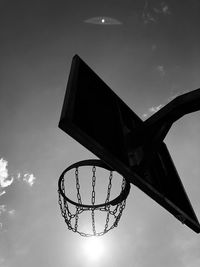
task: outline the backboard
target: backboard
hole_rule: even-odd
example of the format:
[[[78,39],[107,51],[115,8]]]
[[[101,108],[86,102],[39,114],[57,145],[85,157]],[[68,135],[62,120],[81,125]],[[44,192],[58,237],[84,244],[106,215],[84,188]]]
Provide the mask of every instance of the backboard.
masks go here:
[[[152,147],[148,153],[152,161],[144,161],[146,153],[145,147],[141,144],[137,146],[137,139],[132,142],[130,139],[134,136],[134,132],[141,128],[144,122],[121,100],[79,56],[75,55],[73,59],[62,110],[59,126],[62,130],[68,134],[93,153],[99,158],[118,172],[123,176],[131,183],[135,185],[181,221],[196,232],[200,233],[200,225],[185,191],[167,148],[164,142],[160,142],[159,146]],[[131,144],[134,143],[134,150]]]

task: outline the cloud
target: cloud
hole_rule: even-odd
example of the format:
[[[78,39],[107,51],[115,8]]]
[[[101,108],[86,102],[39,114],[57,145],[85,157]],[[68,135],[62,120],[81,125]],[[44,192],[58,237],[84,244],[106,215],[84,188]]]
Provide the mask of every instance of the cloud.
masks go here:
[[[161,109],[162,105],[161,103],[160,105],[153,107],[152,107],[148,110],[152,113],[154,113]]]
[[[33,186],[33,184],[34,184],[36,179],[33,174],[25,173],[27,174],[24,174],[23,178],[23,182],[24,180],[29,186]]]
[[[144,24],[153,23],[151,22],[155,23],[156,21],[155,17],[153,16],[152,12],[150,12],[149,4],[147,0],[145,2],[145,3],[142,15],[142,17]]]
[[[6,215],[10,215],[8,216],[13,217],[16,213],[16,211],[14,209],[8,210],[7,206],[4,204],[2,205],[0,205],[0,215],[2,218]],[[0,230],[3,229],[3,224],[4,223],[0,222]]]
[[[8,212],[10,216],[14,216],[16,212],[13,208],[12,210],[8,211]]]
[[[5,190],[1,192],[0,195],[1,196],[5,194],[7,192]]]
[[[170,10],[169,9],[168,5],[167,5],[163,2],[159,5],[161,6],[157,8],[153,8],[153,11],[158,14],[162,14],[167,15],[171,14]]]
[[[143,19],[145,24],[151,23],[155,23],[157,21],[155,17],[153,17],[153,14],[152,16],[150,12],[146,13],[143,14]]]
[[[0,205],[0,216],[3,212],[4,213],[7,211],[6,206],[7,205]]]
[[[36,178],[33,174],[27,173],[23,174],[19,173],[17,175],[17,179],[20,180],[24,181],[26,183],[30,186],[34,186],[33,185],[35,182]]]
[[[164,15],[168,15],[172,13],[171,12],[169,9],[169,6],[164,2],[161,3],[161,8],[162,12]]]
[[[141,116],[145,119],[150,115],[146,113],[145,113]]]
[[[12,177],[9,181],[8,178],[8,170],[7,168],[8,162],[2,158],[0,160],[0,187],[7,187],[11,185],[14,179]]]
[[[118,20],[114,18],[109,17],[105,17],[103,16],[101,17],[93,17],[88,19],[83,22],[87,23],[101,25],[119,25],[123,23]]]
[[[175,94],[174,94],[168,98],[168,102],[169,102],[176,98],[179,94],[177,93]]]
[[[145,119],[151,115],[155,113],[160,110],[163,106],[161,103],[160,105],[156,106],[152,106],[152,107],[148,109],[148,112],[143,114],[142,117]]]
[[[171,13],[170,9],[166,2],[164,1],[160,3],[160,1],[156,6],[152,6],[150,1],[146,0],[145,3],[142,15],[142,17],[144,24],[153,23],[157,22],[159,19],[161,15],[170,15]]]
[[[158,65],[156,68],[156,69],[162,77],[164,77],[166,73],[166,71],[163,65]]]

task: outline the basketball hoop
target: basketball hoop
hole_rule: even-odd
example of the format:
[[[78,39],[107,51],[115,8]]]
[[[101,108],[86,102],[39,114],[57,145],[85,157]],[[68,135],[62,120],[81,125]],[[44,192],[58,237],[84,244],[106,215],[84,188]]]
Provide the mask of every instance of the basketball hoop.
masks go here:
[[[103,235],[118,225],[121,216],[126,204],[126,199],[129,193],[130,189],[130,183],[128,182],[122,177],[120,192],[118,196],[110,200],[111,194],[113,174],[114,170],[113,170],[108,166],[100,160],[94,159],[77,162],[73,164],[63,171],[59,179],[58,184],[59,206],[60,204],[61,213],[67,225],[68,229],[78,233],[85,237],[95,236],[99,236]],[[108,175],[107,195],[105,200],[101,203],[96,203],[96,194],[95,190],[99,190],[96,188],[97,184],[96,182],[97,178],[97,168],[103,169]],[[82,195],[80,179],[80,174],[79,170],[85,167],[89,168],[90,172],[89,177],[87,173],[87,175],[90,179],[90,187],[89,192],[91,192],[90,199],[90,203],[82,203]],[[66,178],[69,174],[74,176],[75,182],[75,188],[71,190],[75,192],[75,200],[70,198],[66,195],[67,184],[70,181]],[[90,224],[90,230],[81,230],[79,222],[81,217],[85,212],[88,216],[89,211],[89,218],[87,218]],[[105,224],[103,229],[99,230],[96,226],[96,217],[97,213],[102,213],[105,219]],[[74,173],[71,171],[74,170]]]

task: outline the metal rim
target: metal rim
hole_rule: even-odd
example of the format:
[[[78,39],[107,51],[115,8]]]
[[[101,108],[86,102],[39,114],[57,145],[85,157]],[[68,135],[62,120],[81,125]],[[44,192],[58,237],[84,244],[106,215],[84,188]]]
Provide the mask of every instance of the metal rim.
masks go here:
[[[63,171],[59,178],[58,183],[58,190],[59,192],[65,200],[76,206],[94,209],[111,205],[116,205],[126,199],[129,193],[130,189],[130,184],[126,179],[124,189],[122,190],[119,196],[110,201],[109,202],[100,204],[94,205],[81,204],[70,199],[66,196],[62,190],[61,185],[62,180],[64,179],[64,175],[71,169],[83,166],[98,166],[98,167],[106,169],[110,171],[114,171],[113,169],[100,160],[96,159],[88,159],[90,160],[85,160],[77,162],[71,165]]]

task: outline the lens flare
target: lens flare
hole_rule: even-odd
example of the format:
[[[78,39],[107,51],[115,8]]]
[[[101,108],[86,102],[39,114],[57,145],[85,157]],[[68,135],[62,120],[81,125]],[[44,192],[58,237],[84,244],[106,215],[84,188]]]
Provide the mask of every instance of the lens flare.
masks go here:
[[[86,239],[83,245],[83,251],[87,258],[91,261],[96,261],[100,260],[103,255],[104,257],[105,249],[105,245],[103,241],[100,237],[91,237]]]

